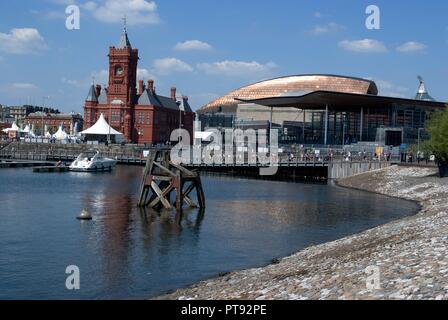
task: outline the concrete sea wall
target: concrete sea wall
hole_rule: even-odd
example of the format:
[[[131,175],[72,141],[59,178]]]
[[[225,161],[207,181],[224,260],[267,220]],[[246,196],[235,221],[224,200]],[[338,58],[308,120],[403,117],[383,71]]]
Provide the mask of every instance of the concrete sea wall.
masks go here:
[[[329,163],[328,170],[328,179],[340,179],[345,178],[364,173],[389,167],[391,164],[390,162],[382,161],[360,162],[350,162],[343,161],[339,162],[335,162]]]

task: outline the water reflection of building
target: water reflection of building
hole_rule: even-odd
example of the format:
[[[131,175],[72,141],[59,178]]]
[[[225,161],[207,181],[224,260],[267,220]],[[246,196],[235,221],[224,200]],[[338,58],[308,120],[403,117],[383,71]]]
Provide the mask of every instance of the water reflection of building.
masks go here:
[[[168,254],[174,244],[175,245],[181,237],[183,232],[185,232],[192,235],[193,243],[197,243],[199,237],[201,226],[205,213],[204,209],[189,208],[179,212],[173,212],[173,210],[163,210],[159,212],[153,209],[147,208],[139,208],[141,217],[141,225],[144,236],[144,245],[149,250],[155,245],[161,248],[161,253]]]
[[[133,242],[132,233],[132,214],[135,207],[135,182],[139,176],[139,170],[123,170],[123,168],[117,167],[112,176],[108,174],[95,176],[95,193],[87,193],[84,197],[83,206],[87,208],[98,218],[97,229],[95,232],[95,241],[99,241],[99,252],[101,256],[101,267],[103,272],[105,285],[111,288],[116,288],[123,284],[123,287],[127,286],[127,279],[131,261],[130,256],[132,253]]]
[[[122,291],[129,287],[129,283],[137,277],[131,271],[137,259],[141,259],[145,262],[141,270],[147,273],[151,273],[153,268],[160,267],[154,264],[154,259],[158,260],[162,256],[166,256],[168,260],[179,247],[186,246],[197,247],[202,217],[196,210],[187,210],[181,215],[176,215],[174,211],[160,212],[139,210],[136,205],[142,174],[142,167],[126,167],[118,166],[111,174],[99,175],[95,177],[95,193],[85,193],[82,205],[90,210],[96,218],[94,234],[90,236],[93,241],[98,241],[98,251],[101,263],[100,267],[104,278],[103,282],[108,291],[112,294],[118,290]],[[185,237],[189,238],[188,242],[184,243]]]
[[[280,141],[286,144],[298,143],[303,144],[323,144],[340,145],[361,142],[378,142],[388,145],[398,146],[402,143],[413,143],[418,139],[419,129],[425,127],[426,120],[432,111],[446,108],[445,103],[436,102],[429,94],[421,77],[417,95],[410,99],[379,96],[376,84],[370,80],[340,76],[315,74],[284,77],[263,81],[240,88],[203,106],[198,112],[202,125],[202,130],[215,127],[236,127],[240,124],[247,128],[252,125],[258,127],[262,124],[267,130],[270,124],[279,129]]]

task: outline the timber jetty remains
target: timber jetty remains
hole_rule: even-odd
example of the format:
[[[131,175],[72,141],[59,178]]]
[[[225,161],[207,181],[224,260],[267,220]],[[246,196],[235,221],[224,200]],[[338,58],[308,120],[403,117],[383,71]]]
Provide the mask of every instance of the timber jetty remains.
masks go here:
[[[153,150],[150,154],[144,171],[139,203],[138,204],[139,207],[150,207],[157,210],[163,206],[166,209],[172,209],[171,200],[171,194],[176,191],[176,197],[175,206],[178,211],[182,210],[184,202],[191,207],[205,209],[205,199],[200,176],[198,172],[189,170],[181,165],[170,160],[170,151]],[[197,204],[191,199],[190,194],[196,189],[198,203]]]

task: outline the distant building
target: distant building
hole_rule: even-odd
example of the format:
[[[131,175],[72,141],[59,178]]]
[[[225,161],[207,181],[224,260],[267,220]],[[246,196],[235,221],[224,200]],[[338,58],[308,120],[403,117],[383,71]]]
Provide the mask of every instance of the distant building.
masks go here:
[[[18,123],[25,119],[28,114],[34,111],[31,106],[10,106],[9,109],[10,116],[13,117],[15,122]]]
[[[61,114],[47,113],[37,112],[28,115],[24,120],[24,123],[29,125],[34,128],[35,132],[42,134],[42,127],[47,131],[51,133],[55,133],[61,125],[64,127],[66,133],[73,134],[71,135],[81,132],[83,129],[83,118],[81,114],[77,113]]]
[[[10,113],[10,107],[6,106],[0,105],[0,123],[2,123],[11,124],[14,120]]]
[[[152,144],[169,142],[172,131],[181,126],[193,135],[193,127],[194,115],[186,97],[177,97],[176,88],[171,88],[170,96],[163,96],[158,94],[152,80],[147,81],[146,86],[142,80],[137,81],[138,50],[132,47],[125,27],[118,47],[109,47],[109,82],[107,88],[103,88],[99,85],[92,85],[87,96],[84,109],[84,122],[86,129],[94,125],[102,113],[110,125],[116,130],[124,134],[126,141],[141,144],[147,143]]]
[[[7,132],[6,134],[3,130],[11,127],[11,125],[5,122],[0,122],[0,136],[4,136],[3,137],[7,136]]]
[[[12,117],[16,123],[23,123],[23,122],[28,115],[32,113],[42,111],[46,113],[49,113],[56,114],[60,113],[59,110],[51,108],[47,108],[36,106],[28,105],[25,105],[21,106],[12,106],[8,107],[10,117]]]
[[[218,112],[216,113],[203,113],[197,115],[197,119],[200,121],[201,127],[200,129],[203,131],[212,128],[222,129],[225,128],[230,128],[234,127],[235,117],[235,116],[236,115],[227,113]]]

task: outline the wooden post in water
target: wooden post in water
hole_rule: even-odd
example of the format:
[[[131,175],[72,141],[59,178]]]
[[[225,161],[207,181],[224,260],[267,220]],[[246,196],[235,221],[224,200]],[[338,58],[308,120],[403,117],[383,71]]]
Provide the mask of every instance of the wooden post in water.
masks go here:
[[[175,206],[177,210],[182,210],[184,202],[191,207],[205,208],[205,198],[199,173],[187,169],[181,165],[174,163],[169,159],[169,151],[153,150],[149,154],[143,176],[138,207],[149,207],[156,209],[162,206],[167,209],[171,209],[171,193],[175,191],[176,195]],[[191,199],[190,194],[196,189],[198,202],[197,204]],[[184,188],[187,184],[188,186],[184,191]]]

